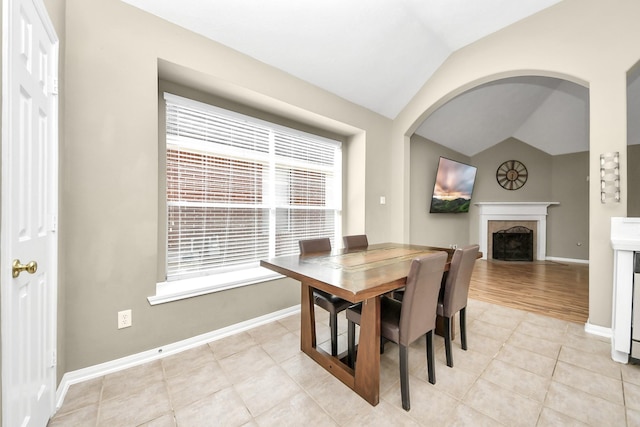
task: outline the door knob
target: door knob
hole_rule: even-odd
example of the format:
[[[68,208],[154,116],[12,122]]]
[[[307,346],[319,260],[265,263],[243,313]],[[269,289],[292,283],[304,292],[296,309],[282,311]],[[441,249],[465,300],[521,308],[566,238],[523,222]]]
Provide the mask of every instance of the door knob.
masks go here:
[[[34,274],[37,270],[37,264],[34,260],[26,264],[21,264],[19,259],[14,259],[12,266],[12,274],[13,278],[17,278],[22,271],[26,271],[30,274]]]

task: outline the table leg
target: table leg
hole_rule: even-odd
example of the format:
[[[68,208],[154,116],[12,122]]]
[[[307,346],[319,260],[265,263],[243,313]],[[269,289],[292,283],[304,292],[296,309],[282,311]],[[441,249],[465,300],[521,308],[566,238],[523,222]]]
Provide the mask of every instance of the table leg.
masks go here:
[[[372,405],[377,405],[379,401],[380,365],[380,296],[363,301],[361,317],[360,331],[355,372],[355,379],[354,390]]]
[[[313,289],[308,285],[302,282],[301,287],[301,350],[307,354],[311,349],[315,349],[316,345],[315,314],[314,308]]]
[[[380,358],[380,298],[376,297],[363,301],[363,307],[361,321],[360,337],[355,371],[335,357],[316,346],[315,317],[313,295],[313,288],[303,282],[301,286],[301,350],[346,385],[351,388],[370,404],[376,406],[379,402]]]

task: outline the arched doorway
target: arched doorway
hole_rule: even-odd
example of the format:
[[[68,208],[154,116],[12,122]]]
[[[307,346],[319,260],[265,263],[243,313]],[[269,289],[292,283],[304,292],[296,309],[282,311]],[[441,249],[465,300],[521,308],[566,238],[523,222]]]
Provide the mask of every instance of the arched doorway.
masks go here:
[[[572,320],[587,321],[588,311],[589,209],[589,92],[586,87],[563,79],[541,76],[516,76],[492,81],[464,91],[433,111],[418,125],[410,143],[410,222],[412,243],[432,243],[446,245],[478,242],[479,228],[477,202],[558,202],[549,209],[546,227],[546,259],[537,261],[530,269],[545,270],[543,262],[576,266],[575,289],[567,293],[566,298],[577,298],[570,303],[579,308],[577,316],[571,316]],[[478,171],[469,214],[455,215],[430,214],[427,203],[432,187],[439,155],[475,165]],[[500,186],[496,179],[496,170],[504,161],[517,159],[527,166],[528,178],[525,185],[516,190],[508,190]],[[541,292],[535,304],[554,303]],[[492,276],[491,282],[499,282],[494,275],[505,274],[502,269]],[[549,307],[541,306],[539,311],[554,311]],[[548,286],[556,279],[550,278],[543,286]],[[549,266],[549,274],[554,274]]]

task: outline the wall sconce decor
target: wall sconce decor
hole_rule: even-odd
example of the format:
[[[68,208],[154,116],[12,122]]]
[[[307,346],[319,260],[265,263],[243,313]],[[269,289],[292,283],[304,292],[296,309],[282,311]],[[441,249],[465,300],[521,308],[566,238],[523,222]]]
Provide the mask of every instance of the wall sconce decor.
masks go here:
[[[620,202],[620,185],[619,162],[619,152],[611,152],[609,153],[600,154],[600,167],[601,189],[601,203]]]

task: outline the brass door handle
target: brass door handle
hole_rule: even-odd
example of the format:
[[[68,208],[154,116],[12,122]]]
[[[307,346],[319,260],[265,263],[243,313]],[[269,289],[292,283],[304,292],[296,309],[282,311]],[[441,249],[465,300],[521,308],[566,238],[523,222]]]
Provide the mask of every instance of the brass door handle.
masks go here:
[[[26,271],[30,274],[34,274],[37,270],[37,264],[34,260],[30,262],[25,265],[20,263],[19,259],[14,259],[12,266],[12,274],[13,278],[17,278],[22,271]]]

